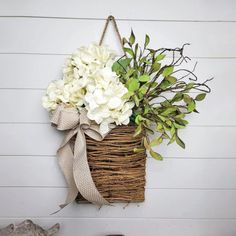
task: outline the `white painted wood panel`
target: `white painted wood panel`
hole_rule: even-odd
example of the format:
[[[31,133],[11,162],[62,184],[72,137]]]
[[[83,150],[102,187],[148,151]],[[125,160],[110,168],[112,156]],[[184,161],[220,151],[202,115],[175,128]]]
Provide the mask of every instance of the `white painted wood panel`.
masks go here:
[[[121,1],[100,0],[94,7],[94,1],[90,0],[85,1],[69,0],[69,4],[67,0],[49,0],[51,1],[43,0],[38,1],[36,0],[31,1],[23,0],[19,1],[11,0],[1,0],[0,5],[0,15],[5,16],[19,15],[34,16],[63,17],[68,17],[101,18],[106,18],[106,16],[112,14],[118,18],[127,19],[158,20],[204,20],[202,21],[212,20],[216,21],[223,20],[236,20],[235,16],[236,6],[235,1],[231,0],[217,0],[213,2],[212,1],[200,0],[197,1],[191,0],[186,1],[182,0],[175,1],[171,0],[160,1],[155,0],[141,1],[129,0],[124,3]]]
[[[146,199],[144,203],[134,203],[127,206],[124,204],[117,204],[114,206],[103,206],[100,210],[98,206],[87,204],[79,204],[74,203],[68,206],[52,217],[81,217],[112,218],[117,217],[128,218],[132,217],[139,218],[154,218],[171,218],[212,219],[236,219],[236,207],[235,202],[236,194],[236,190],[200,190],[194,189],[190,190],[180,189],[146,189]],[[33,217],[49,217],[51,213],[57,210],[59,204],[63,203],[65,199],[67,190],[64,188],[28,188],[22,187],[18,188],[14,187],[0,188],[0,194],[1,198],[0,207],[0,217],[20,217],[24,216]]]
[[[180,135],[187,145],[185,150],[174,144],[171,145],[167,148],[165,144],[159,146],[157,151],[163,154],[164,157],[175,157],[198,158],[235,158],[236,156],[235,142],[236,138],[236,127],[188,127],[180,133]],[[48,124],[0,124],[0,136],[1,144],[0,155],[55,155],[56,151],[59,146],[63,136],[62,133],[56,130]]]
[[[77,219],[73,218],[34,218],[33,220],[38,224],[42,225],[48,228],[58,222],[60,223],[61,227],[60,232],[56,235],[61,236],[72,236],[75,232],[79,234],[78,235],[83,233],[84,236],[103,236],[107,234],[122,234],[128,236],[153,236],[154,234],[159,236],[176,235],[177,232],[181,232],[181,236],[220,236],[224,235],[231,236],[236,233],[236,220],[217,220],[177,219],[165,219],[127,218],[129,219],[117,218],[113,219],[107,218],[100,219],[90,218],[81,218]],[[10,222],[15,222],[19,223],[25,219],[23,218],[21,219],[17,218],[7,219],[3,218],[5,219],[0,219],[1,226],[6,226]]]
[[[235,203],[236,191],[236,155],[235,142],[236,138],[234,76],[236,68],[235,64],[236,50],[235,44],[236,38],[236,1],[181,0],[177,1],[170,0],[162,1],[150,0],[143,2],[131,0],[125,2],[125,6],[121,2],[102,0],[94,6],[94,1],[69,0],[21,0],[0,0],[0,104],[1,108],[0,123],[0,226],[14,221],[32,217],[39,223],[48,226],[60,221],[62,228],[59,236],[77,235],[92,236],[103,236],[110,233],[122,233],[128,236],[158,235],[163,236],[181,235],[206,236],[232,236],[236,234],[236,207]],[[183,150],[175,146],[161,146],[158,150],[167,158],[160,162],[147,158],[147,179],[146,202],[141,204],[131,204],[123,210],[124,204],[119,204],[115,207],[104,207],[100,210],[90,205],[72,205],[57,215],[49,216],[65,198],[66,190],[65,183],[54,156],[62,138],[62,134],[58,132],[48,124],[41,124],[49,121],[47,113],[42,109],[40,99],[44,89],[50,81],[61,77],[61,68],[66,54],[70,54],[74,49],[91,41],[98,41],[104,24],[104,20],[110,13],[118,18],[118,24],[122,35],[127,36],[132,26],[140,42],[146,32],[153,38],[152,46],[176,47],[186,42],[192,43],[185,52],[199,60],[197,73],[203,79],[215,76],[212,86],[213,91],[206,101],[200,104],[199,109],[201,113],[190,118],[191,126],[182,132],[187,148]],[[117,39],[110,30],[105,41],[114,48],[118,48]]]
[[[147,159],[146,177],[147,181],[146,188],[154,188],[161,189],[170,188],[193,189],[193,188],[200,189],[236,189],[236,180],[235,176],[236,168],[236,159],[169,159],[165,159],[162,161],[157,161],[151,158]],[[66,183],[57,163],[57,160],[55,156],[0,156],[0,174],[5,177],[0,179],[0,186],[5,187],[9,186],[30,187],[66,187]],[[42,169],[44,174],[42,176]]]
[[[62,67],[65,61],[68,56],[62,55],[49,55],[13,54],[0,54],[1,75],[0,84],[0,88],[31,88],[35,89],[40,88],[46,88],[49,82],[57,79],[61,78]]]
[[[90,41],[98,41],[100,37],[104,22],[96,20],[48,19],[40,18],[34,19],[16,18],[0,18],[0,53],[35,53],[66,54],[70,53],[76,48],[82,45],[86,45]],[[236,57],[236,48],[231,46],[236,40],[236,30],[234,23],[222,22],[216,23],[208,22],[209,23],[198,22],[134,22],[122,21],[118,23],[122,36],[128,36],[132,27],[138,39],[144,39],[145,33],[149,34],[152,40],[150,44],[151,47],[177,47],[187,42],[192,44],[186,49],[186,53],[191,56],[200,57]],[[120,49],[117,39],[113,33],[107,34],[106,42],[116,49]]]
[[[48,113],[42,106],[42,97],[46,91],[42,90],[26,90],[22,89],[18,90],[10,89],[5,90],[0,90],[0,104],[4,112],[1,113],[0,122],[50,122],[50,118]],[[13,106],[16,102],[17,100],[18,106]]]
[[[1,75],[0,84],[0,88],[16,88],[39,89],[45,89],[50,81],[62,78],[62,70],[64,63],[66,59],[69,55],[50,55],[28,54],[0,54]],[[195,62],[198,62],[195,72],[198,76],[201,81],[202,81],[208,78],[215,77],[215,81],[210,84],[213,89],[219,89],[227,83],[222,83],[222,79],[229,81],[229,83],[233,83],[233,77],[230,75],[236,73],[236,59],[219,59],[193,58],[190,62],[184,65],[191,69],[194,67]]]

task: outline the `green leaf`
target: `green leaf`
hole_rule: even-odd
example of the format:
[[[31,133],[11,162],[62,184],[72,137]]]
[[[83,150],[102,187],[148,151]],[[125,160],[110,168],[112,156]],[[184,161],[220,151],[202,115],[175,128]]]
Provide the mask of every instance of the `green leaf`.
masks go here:
[[[146,137],[144,137],[143,141],[144,147],[147,148],[145,149],[149,151],[151,148],[148,141]]]
[[[155,138],[155,139],[151,141],[150,145],[152,146],[150,147],[156,146],[162,143],[163,142],[163,138],[161,136],[157,138]]]
[[[146,34],[145,39],[144,47],[145,49],[148,45],[150,41],[150,37]]]
[[[181,119],[185,117],[185,114],[183,113],[181,113],[175,116],[176,119]]]
[[[133,92],[138,90],[140,85],[140,84],[137,79],[133,78],[130,78],[127,82],[127,87],[130,92]]]
[[[138,95],[135,95],[133,96],[136,107],[139,107],[140,100],[139,99],[137,96]]]
[[[163,125],[161,123],[157,123],[156,130],[159,131],[163,129]]]
[[[139,90],[137,95],[140,101],[143,100],[144,96],[145,95],[141,92],[139,91],[141,90]]]
[[[175,141],[176,141],[176,134],[174,134],[171,138],[169,142],[168,141],[168,145],[169,145]]]
[[[186,126],[188,123],[188,121],[180,118],[176,118],[177,116],[175,118],[176,123],[180,124],[178,125]]]
[[[138,61],[141,63],[146,63],[147,59],[147,56],[143,57]]]
[[[175,140],[176,138],[176,143],[181,147],[184,149],[185,149],[185,145],[183,141],[176,135]]]
[[[183,98],[183,94],[181,92],[177,92],[179,93],[176,93],[172,100],[172,103],[181,101]]]
[[[128,40],[126,38],[122,38],[122,44],[124,45],[128,43]]]
[[[161,64],[159,63],[154,63],[152,66],[152,71],[155,72],[159,71],[160,67],[161,69]]]
[[[193,100],[188,104],[187,108],[189,112],[191,112],[195,110],[196,104],[194,100]]]
[[[127,53],[132,57],[134,57],[134,53],[132,49],[130,48],[124,48],[126,47],[123,48],[126,53]]]
[[[166,118],[164,116],[160,115],[157,116],[164,122],[166,121]]]
[[[140,123],[135,130],[134,137],[135,137],[141,134],[142,130],[142,127]]]
[[[186,126],[182,125],[179,124],[175,122],[173,123],[176,129],[177,129],[186,128],[184,127]]]
[[[112,71],[117,73],[117,74],[120,72],[121,68],[123,72],[123,67],[122,69],[118,62],[115,62],[112,66]]]
[[[170,138],[167,133],[163,132],[162,136],[164,140],[165,139],[170,139]]]
[[[205,99],[206,95],[206,93],[200,93],[202,94],[198,94],[195,98],[196,101],[201,101]]]
[[[153,54],[157,51],[155,50],[150,48],[146,49],[152,54]]]
[[[176,107],[171,107],[169,108],[168,108],[160,114],[163,116],[166,116],[175,111],[176,111]]]
[[[127,93],[122,96],[122,99],[127,99],[127,100],[132,96],[134,95],[134,92],[132,92],[128,91]]]
[[[132,59],[130,58],[124,58],[126,59],[121,59],[117,61],[118,63],[119,64],[126,69],[130,63]]]
[[[166,80],[168,80],[171,84],[175,84],[177,81],[177,79],[176,78],[172,76],[168,76],[167,78],[166,76]]]
[[[145,106],[143,114],[145,115],[145,114],[149,113],[151,109],[149,108],[151,107]]]
[[[193,88],[194,84],[193,82],[188,84],[187,84],[185,88],[187,90],[189,90]]]
[[[170,128],[172,125],[172,121],[171,120],[167,120],[166,123]]]
[[[152,82],[148,82],[147,85],[147,86],[151,86],[151,88],[155,88],[158,84],[157,82],[150,81]]]
[[[155,58],[155,62],[160,61],[164,59],[166,55],[162,54],[161,54],[157,55],[157,57]]]
[[[169,81],[165,79],[163,79],[160,85],[161,90],[162,89],[165,89],[171,85]]]
[[[131,34],[129,40],[130,44],[133,45],[135,41],[135,36],[133,32],[133,30],[131,30]]]
[[[137,55],[138,50],[139,46],[138,43],[136,43],[135,48],[135,55]]]
[[[133,152],[134,151],[136,153],[144,152],[145,151],[144,148],[134,148]]]
[[[141,121],[145,120],[144,116],[143,118],[140,114],[136,116],[135,121],[136,124],[139,125]]]
[[[135,69],[132,68],[127,71],[126,75],[127,77],[130,77],[131,75],[133,75],[134,72],[135,72]],[[131,61],[132,59],[129,59]],[[127,58],[128,59],[128,58]]]
[[[155,152],[152,150],[150,150],[150,154],[154,159],[159,160],[163,160],[163,158],[159,153]]]
[[[141,82],[146,82],[150,80],[150,76],[146,74],[142,75],[137,79]]]
[[[175,133],[176,131],[176,130],[174,125],[172,125],[171,128],[170,133],[172,137]]]
[[[124,59],[120,59],[115,62],[112,66],[112,71],[117,73],[124,72],[122,73],[126,72],[126,70],[132,59],[130,58],[126,58]]]
[[[174,70],[174,66],[170,66],[166,67],[163,71],[162,75],[165,77],[169,76]]]
[[[165,102],[161,102],[161,105],[165,107],[170,107],[172,104],[167,100],[163,101]]]
[[[183,96],[184,101],[186,104],[190,104],[193,100],[188,94],[184,94],[184,98]]]
[[[148,89],[149,88],[145,85],[147,84],[145,84],[141,86],[139,90],[139,92],[144,95],[145,95]]]
[[[172,129],[168,126],[170,125],[163,124],[165,125],[163,126],[165,131],[168,132]]]

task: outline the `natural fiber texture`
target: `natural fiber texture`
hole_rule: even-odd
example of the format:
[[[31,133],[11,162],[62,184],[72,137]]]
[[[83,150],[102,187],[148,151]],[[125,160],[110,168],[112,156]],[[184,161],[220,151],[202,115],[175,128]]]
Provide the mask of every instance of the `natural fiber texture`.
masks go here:
[[[132,152],[134,148],[140,148],[141,144],[142,136],[137,137],[133,137],[136,126],[118,126],[111,131],[105,138],[103,141],[99,142],[92,139],[86,136],[87,144],[87,155],[92,177],[95,184],[98,190],[104,198],[110,202],[140,202],[144,201],[145,173],[146,153],[144,148],[142,152],[136,153]],[[82,200],[81,196],[78,196],[77,200]]]
[[[51,122],[58,130],[67,131],[60,147],[57,152],[59,164],[67,182],[68,186],[68,190],[67,197],[65,203],[60,205],[61,210],[63,208],[75,200],[78,192],[88,201],[98,205],[109,204],[102,196],[97,189],[91,175],[90,168],[88,162],[87,156],[86,135],[92,139],[98,141],[102,141],[105,136],[100,133],[99,126],[96,124],[92,124],[91,120],[88,119],[86,110],[81,108],[80,112],[75,108],[67,108],[63,105],[59,105],[51,118]]]
[[[102,35],[99,42],[99,45],[103,45],[102,44],[104,40],[105,34],[107,30],[108,25],[111,21],[113,23],[115,30],[115,31],[117,35],[122,48],[123,48],[122,38],[121,37],[116,21],[114,16],[110,15],[107,19],[103,30]]]

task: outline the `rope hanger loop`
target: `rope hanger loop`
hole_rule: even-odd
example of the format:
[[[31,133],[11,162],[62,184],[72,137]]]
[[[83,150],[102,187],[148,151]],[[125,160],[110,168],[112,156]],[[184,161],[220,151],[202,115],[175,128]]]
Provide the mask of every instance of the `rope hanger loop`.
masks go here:
[[[122,40],[117,24],[114,16],[110,15],[107,19],[103,30],[102,35],[99,42],[99,45],[102,45],[109,23],[112,22],[115,29],[115,31],[117,35],[122,48],[123,50],[123,45]]]

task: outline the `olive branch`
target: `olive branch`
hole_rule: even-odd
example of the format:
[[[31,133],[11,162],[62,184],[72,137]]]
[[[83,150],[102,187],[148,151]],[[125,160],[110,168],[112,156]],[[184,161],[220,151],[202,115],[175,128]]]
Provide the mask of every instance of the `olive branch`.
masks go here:
[[[214,78],[208,79],[203,82],[198,82],[198,78],[195,73],[197,62],[191,70],[182,67],[183,64],[192,60],[184,54],[184,48],[190,44],[184,44],[182,47],[153,49],[148,47],[151,38],[146,34],[143,48],[137,43],[132,29],[129,39],[123,38],[123,50],[126,53],[113,64],[112,69],[118,75],[121,82],[128,88],[128,93],[124,96],[134,102],[135,104],[131,118],[131,122],[136,124],[137,126],[134,136],[144,134],[142,142],[143,146],[134,150],[136,152],[143,151],[144,146],[148,150],[152,157],[159,160],[163,159],[161,155],[152,149],[159,144],[168,139],[168,145],[175,142],[184,149],[185,145],[178,133],[179,129],[184,129],[189,122],[184,118],[193,112],[198,113],[196,108],[197,102],[204,100],[206,96],[211,90],[207,83]],[[153,139],[149,137],[155,133],[159,135]]]

